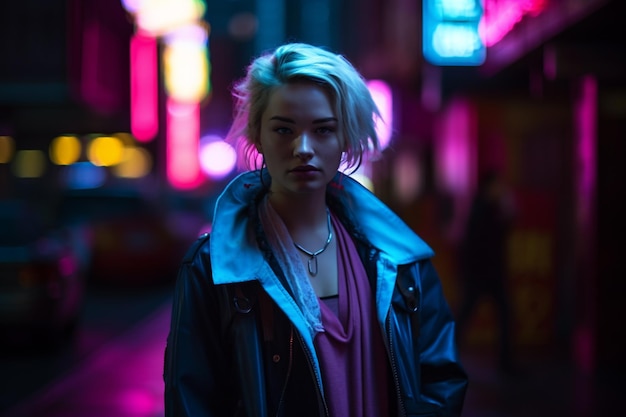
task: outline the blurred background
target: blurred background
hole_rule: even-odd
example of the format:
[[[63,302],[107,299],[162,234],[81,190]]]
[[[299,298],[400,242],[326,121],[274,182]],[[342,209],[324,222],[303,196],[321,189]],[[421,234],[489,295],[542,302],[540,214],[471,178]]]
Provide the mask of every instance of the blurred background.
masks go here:
[[[199,235],[210,230],[214,201],[225,184],[242,170],[242,155],[222,140],[232,119],[231,87],[253,57],[286,41],[303,41],[327,47],[346,56],[365,77],[385,119],[378,125],[384,148],[382,158],[369,160],[353,175],[394,209],[437,252],[434,260],[450,305],[460,324],[459,347],[471,380],[464,416],[576,416],[625,415],[616,405],[625,388],[624,217],[626,126],[625,2],[617,0],[175,0],[20,0],[0,3],[0,330],[0,415],[14,416],[162,416],[162,360],[176,268],[186,249]],[[467,258],[472,249],[499,267],[489,282],[478,281]],[[484,178],[498,177],[497,186],[483,188]]]

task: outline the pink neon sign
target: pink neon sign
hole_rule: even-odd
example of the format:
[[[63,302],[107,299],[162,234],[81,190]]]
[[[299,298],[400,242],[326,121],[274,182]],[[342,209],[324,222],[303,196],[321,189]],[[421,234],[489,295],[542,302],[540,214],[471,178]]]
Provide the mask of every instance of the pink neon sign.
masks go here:
[[[166,172],[169,183],[177,189],[192,189],[200,185],[203,179],[198,156],[198,147],[200,136],[200,107],[198,103],[178,103],[168,98],[166,106],[167,110],[166,165]]]
[[[479,32],[484,43],[487,47],[495,45],[498,42],[519,22],[527,15],[535,16],[542,12],[547,6],[548,0],[484,0],[484,13],[479,25]]]
[[[135,34],[132,38],[130,43],[131,105],[131,132],[138,141],[146,142],[154,139],[158,132],[158,106],[157,41],[152,37]]]

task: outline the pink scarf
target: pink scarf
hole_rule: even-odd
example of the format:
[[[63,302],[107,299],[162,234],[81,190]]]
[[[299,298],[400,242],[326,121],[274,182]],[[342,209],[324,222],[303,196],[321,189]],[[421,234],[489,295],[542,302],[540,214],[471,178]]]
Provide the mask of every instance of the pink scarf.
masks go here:
[[[376,311],[374,299],[366,273],[351,237],[340,222],[333,216],[333,226],[337,237],[339,294],[338,316],[325,304],[321,302],[322,320],[326,331],[317,335],[314,342],[321,366],[324,389],[331,416],[338,417],[346,416],[377,417],[387,416],[389,412],[388,401],[388,362],[382,338],[381,329],[376,318]]]

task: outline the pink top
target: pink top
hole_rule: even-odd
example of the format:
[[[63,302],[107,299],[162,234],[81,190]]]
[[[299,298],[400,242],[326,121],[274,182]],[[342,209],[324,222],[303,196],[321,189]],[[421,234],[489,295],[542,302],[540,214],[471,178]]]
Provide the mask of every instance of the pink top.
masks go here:
[[[389,412],[388,393],[389,375],[388,362],[382,339],[381,330],[376,319],[374,299],[365,270],[360,260],[353,241],[343,226],[333,216],[332,221],[337,239],[338,255],[338,304],[335,311],[324,302],[320,303],[323,324],[326,331],[316,335],[315,344],[320,362],[325,395],[331,417],[355,416],[372,417],[388,416]]]

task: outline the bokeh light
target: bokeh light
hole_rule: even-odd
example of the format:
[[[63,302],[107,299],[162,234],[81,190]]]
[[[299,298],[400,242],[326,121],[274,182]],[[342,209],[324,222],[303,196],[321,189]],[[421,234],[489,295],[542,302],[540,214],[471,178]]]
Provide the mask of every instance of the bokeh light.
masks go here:
[[[61,178],[64,185],[65,186],[70,189],[87,189],[100,187],[106,182],[107,174],[105,167],[96,166],[87,161],[81,161],[68,166],[63,167]]]
[[[139,29],[155,36],[160,36],[192,21],[200,20],[204,14],[206,7],[204,1],[200,0],[143,0],[138,2],[137,1],[127,2],[127,10],[134,10],[137,25]]]
[[[389,144],[392,135],[393,117],[393,99],[391,89],[387,83],[381,80],[371,80],[366,83],[373,99],[377,106],[381,115],[381,118],[376,117],[376,131],[379,139],[381,150],[385,149]]]
[[[169,96],[179,102],[199,102],[207,96],[210,88],[208,78],[210,68],[206,43],[207,37],[207,29],[201,25],[189,25],[165,36],[166,43],[163,54],[165,86]]]
[[[192,189],[199,185],[203,179],[199,163],[198,150],[200,135],[199,104],[178,103],[168,98],[166,105],[167,128],[166,139],[166,172],[169,183],[177,189]]]
[[[130,77],[131,99],[131,130],[137,139],[145,142],[150,141],[156,137],[159,127],[158,102],[158,50],[157,40],[152,37],[136,34],[131,38],[130,47]]]
[[[115,176],[123,178],[142,178],[150,173],[153,164],[152,157],[146,149],[138,147],[126,147],[124,150],[123,160],[118,164],[112,167],[112,172]]]
[[[82,147],[78,137],[71,135],[65,135],[63,136],[59,136],[53,139],[49,147],[49,156],[52,163],[59,165],[69,165],[77,162],[80,156]]]
[[[42,176],[46,168],[46,158],[42,150],[19,150],[16,154],[12,167],[14,175],[20,178],[38,178]]]
[[[235,168],[237,160],[237,154],[235,149],[229,144],[223,141],[221,137],[210,135],[201,139],[199,153],[200,163],[202,171],[208,176],[215,179],[220,179],[228,175]]]
[[[0,136],[0,163],[6,163],[10,162],[13,157],[15,150],[15,146],[13,138],[10,136]]]
[[[124,152],[124,144],[119,138],[111,136],[100,136],[91,141],[88,146],[88,158],[94,165],[101,166],[110,166],[118,164],[122,161]]]

